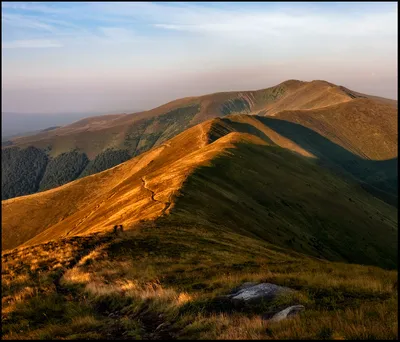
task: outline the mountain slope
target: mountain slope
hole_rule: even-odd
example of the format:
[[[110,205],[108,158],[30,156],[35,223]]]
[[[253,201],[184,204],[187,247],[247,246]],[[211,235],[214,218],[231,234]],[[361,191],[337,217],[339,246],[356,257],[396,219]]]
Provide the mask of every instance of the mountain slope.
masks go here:
[[[164,208],[163,202],[153,200],[146,181],[149,173],[157,171],[172,170],[170,162],[175,162],[192,152],[196,152],[204,142],[203,125],[192,128],[174,139],[169,143],[173,146],[163,145],[127,162],[108,170],[42,193],[10,199],[2,202],[3,208],[3,223],[10,228],[3,228],[3,240],[7,246],[6,240],[14,240],[6,235],[16,233],[15,228],[20,231],[17,233],[18,241],[11,242],[19,244],[26,241],[50,226],[56,225],[57,234],[65,234],[74,229],[77,234],[83,222],[84,230],[93,229],[100,223],[103,228],[115,222],[120,222],[126,211],[128,212],[128,219],[122,220],[126,225],[141,219],[149,219],[157,217]],[[179,183],[180,178],[185,176],[184,164],[179,163],[180,172],[179,178],[174,175],[164,185],[167,192],[167,198],[174,188],[170,181]],[[189,166],[202,159],[201,152],[195,159],[187,158]],[[26,220],[24,224],[31,229],[20,229],[22,223]],[[26,212],[26,216],[17,214],[26,210],[32,208]],[[215,151],[210,146],[204,153]],[[114,210],[113,215],[108,213]]]
[[[263,122],[272,129],[292,140],[315,155],[334,169],[345,170],[355,178],[362,181],[371,192],[393,205],[397,205],[398,171],[397,165],[398,151],[398,118],[397,109],[390,105],[364,98],[359,98],[352,101],[310,111],[305,110],[291,111],[284,111],[277,113],[275,117],[280,120],[270,120],[266,118]],[[327,139],[320,139],[321,135]]]
[[[355,97],[366,96],[358,94],[324,81],[303,82],[294,80],[290,80],[273,87],[255,91],[229,92],[212,94],[198,97],[190,97],[173,101],[164,105],[148,111],[132,114],[108,115],[84,119],[70,125],[32,136],[12,139],[5,148],[14,147],[12,160],[17,160],[17,155],[29,146],[34,146],[44,153],[49,157],[49,162],[64,153],[63,161],[72,161],[76,153],[83,153],[90,161],[78,175],[75,173],[63,174],[63,170],[74,168],[68,164],[60,164],[60,170],[52,170],[51,174],[60,176],[49,181],[40,179],[25,189],[21,189],[12,179],[6,181],[8,190],[1,193],[3,199],[27,194],[64,184],[77,178],[105,170],[159,145],[190,127],[210,119],[236,113],[267,115],[276,115],[279,111],[288,110],[315,109],[332,105],[351,102]]]
[[[343,161],[386,163],[362,158],[336,143],[340,134],[327,138],[324,129],[320,133],[301,125],[277,117],[249,115],[232,115],[207,121],[187,130],[157,147],[110,169],[43,192],[2,201],[2,248],[7,250],[2,252],[2,338],[7,339],[338,339],[396,339],[398,306],[397,271],[380,269],[371,265],[397,269],[397,209],[366,192],[358,174]],[[270,283],[291,288],[295,293],[248,307],[237,307],[225,296],[246,282]],[[290,320],[274,323],[267,319],[291,305],[303,305],[305,310]],[[116,235],[112,232],[114,224],[124,224],[125,231]],[[358,142],[356,138],[345,140],[349,149]],[[363,145],[354,152],[374,153]],[[326,122],[317,115],[311,126]]]
[[[369,99],[362,98],[358,98],[351,101],[322,108],[311,110],[287,110],[276,113],[275,118],[299,124],[312,130],[360,157],[371,160],[385,160],[397,157],[398,122],[398,115],[397,110],[392,106]]]
[[[87,146],[83,140],[85,135],[92,135],[91,139],[96,138],[96,134],[102,134],[102,139],[107,141],[107,147],[125,147],[122,141],[113,141],[110,135],[120,130],[129,135],[128,131],[121,129],[133,124],[146,126],[143,133],[151,134],[159,123],[160,116],[167,116],[175,121],[186,114],[184,125],[194,125],[213,118],[234,113],[256,113],[263,110],[273,113],[286,109],[311,109],[349,101],[353,98],[336,86],[324,81],[305,82],[294,80],[290,80],[270,88],[253,91],[229,92],[218,93],[196,97],[189,97],[173,101],[151,110],[132,114],[106,115],[84,119],[49,132],[27,137],[13,139],[14,144],[22,147],[30,145],[43,148],[52,146],[51,156],[55,156],[72,148],[77,148],[88,154],[90,160],[100,152],[96,151],[96,146]],[[73,144],[68,141],[59,142],[67,137],[71,140],[76,140]],[[165,140],[173,136],[167,136]],[[103,145],[100,150],[105,149]]]
[[[220,119],[215,119],[193,127],[158,147],[111,169],[42,193],[2,201],[2,234],[3,248],[12,248],[22,244],[28,245],[41,243],[62,237],[110,230],[116,224],[132,227],[141,220],[153,220],[159,217],[170,222],[200,223],[207,226],[220,226],[236,233],[259,238],[279,246],[291,248],[300,252],[332,260],[364,263],[393,267],[396,259],[397,213],[395,208],[373,197],[354,181],[342,178],[319,165],[320,159],[309,150],[264,123],[265,119],[279,122],[279,119],[245,115],[235,115]]]

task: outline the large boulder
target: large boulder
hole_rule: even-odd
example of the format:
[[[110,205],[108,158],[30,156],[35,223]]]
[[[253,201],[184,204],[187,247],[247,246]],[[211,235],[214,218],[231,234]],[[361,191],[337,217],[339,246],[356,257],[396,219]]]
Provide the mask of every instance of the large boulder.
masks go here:
[[[231,291],[231,295],[236,294],[240,291],[254,286],[258,284],[254,282],[246,282],[244,283]]]
[[[267,283],[263,283],[255,285],[252,283],[244,283],[235,293],[228,295],[228,296],[235,306],[239,306],[252,304],[256,304],[262,301],[272,301],[280,295],[289,293],[293,291],[291,289],[273,284]]]

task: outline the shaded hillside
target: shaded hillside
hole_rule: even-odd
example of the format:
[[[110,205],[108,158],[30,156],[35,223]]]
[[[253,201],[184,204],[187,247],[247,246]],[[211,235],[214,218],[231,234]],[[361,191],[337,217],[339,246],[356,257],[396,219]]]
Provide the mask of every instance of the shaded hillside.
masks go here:
[[[397,244],[397,212],[384,205],[370,196],[354,183],[349,184],[318,167],[316,163],[306,160],[278,147],[264,146],[242,143],[211,162],[212,166],[202,167],[189,177],[180,191],[168,221],[180,223],[200,222],[210,226],[224,226],[242,234],[256,238],[260,238],[273,244],[325,259],[365,264],[373,264],[392,268],[396,266]]]
[[[357,98],[352,101],[310,111],[306,110],[287,110],[280,112],[275,115],[276,118],[301,125],[308,128],[325,137],[349,151],[363,158],[373,160],[385,160],[397,158],[398,154],[397,148],[398,132],[398,111],[392,106],[388,105],[369,99]]]
[[[23,149],[17,148],[2,150],[2,199],[6,199],[31,194],[36,192],[54,188],[74,180],[79,176],[88,164],[88,159],[86,154],[73,151],[67,153],[63,153],[54,158],[49,158],[46,152],[31,146]],[[121,161],[117,161],[112,167]]]
[[[100,172],[115,166],[123,162],[127,161],[131,157],[127,150],[116,150],[108,149],[96,156],[96,158],[88,163],[84,170],[80,175],[79,178],[86,177],[86,176]],[[63,183],[64,184],[67,182]]]
[[[11,139],[8,144],[24,148],[31,145],[44,151],[53,159],[63,153],[75,151],[86,154],[90,162],[82,175],[88,175],[102,171],[126,160],[130,157],[136,156],[160,144],[196,124],[212,118],[241,113],[246,114],[274,115],[281,110],[290,109],[313,109],[351,101],[355,96],[348,90],[324,81],[303,82],[295,80],[290,80],[270,88],[254,91],[216,93],[199,97],[189,97],[173,101],[164,105],[148,111],[132,114],[106,115],[84,119],[70,125],[37,134],[33,136]],[[59,179],[70,179],[66,176]],[[68,168],[74,168],[71,164]],[[63,169],[57,172],[63,173]]]
[[[397,162],[397,158],[386,160],[378,160],[364,159],[329,140],[314,131],[307,128],[301,125],[292,123],[287,121],[267,118],[259,118],[265,125],[294,142],[301,147],[318,158],[318,164],[337,171],[343,176],[352,175],[356,180],[360,181],[378,197],[391,204],[397,205],[397,187],[398,181]]]
[[[44,173],[48,159],[47,155],[41,150],[31,146],[30,147],[23,149],[16,147],[5,149],[2,150],[1,162],[2,164],[2,199],[6,199],[36,192],[39,188],[39,185]]]
[[[50,160],[46,167],[46,170],[40,183],[39,191],[50,189],[62,185],[75,179],[80,175],[85,168],[88,163],[88,159],[85,154],[74,151],[73,152],[65,153],[61,154],[54,158]]]
[[[322,165],[326,165],[338,170],[345,170],[357,179],[363,182],[366,189],[389,203],[397,205],[397,183],[398,171],[397,167],[398,149],[398,118],[397,109],[390,105],[364,98],[358,98],[350,102],[310,111],[305,110],[295,111],[283,111],[276,114],[274,120],[267,117],[261,120],[267,126],[296,143],[319,158]]]
[[[395,208],[373,197],[354,181],[335,175],[321,166],[316,151],[306,147],[275,130],[271,129],[269,122],[278,119],[244,115],[235,115],[220,119],[215,119],[191,128],[156,148],[113,168],[43,193],[2,201],[3,223],[3,248],[10,248],[23,244],[31,245],[62,237],[108,230],[115,224],[122,224],[128,228],[142,220],[154,220],[161,216],[173,224],[188,223],[200,223],[206,226],[219,226],[236,233],[260,239],[307,254],[331,260],[364,263],[392,267],[396,266],[397,212]],[[315,140],[316,144],[327,139],[321,136]]]
[[[226,134],[232,130],[245,131],[281,146],[292,150],[304,156],[318,158],[318,165],[329,168],[345,178],[351,178],[361,184],[366,190],[390,204],[397,206],[397,177],[397,130],[390,123],[397,115],[388,116],[384,125],[374,125],[374,123],[384,119],[375,115],[378,111],[368,110],[361,114],[354,115],[352,119],[339,117],[334,123],[334,117],[341,113],[352,115],[351,108],[343,110],[342,106],[350,107],[350,104],[342,104],[336,109],[326,108],[322,113],[329,111],[329,115],[320,115],[319,111],[280,112],[274,117],[235,115],[216,121],[215,134]],[[380,160],[369,159],[368,155],[372,156],[389,157],[396,156],[396,158]],[[371,122],[361,125],[356,124],[366,118]],[[352,125],[342,123],[354,121]],[[391,113],[383,111],[387,114]]]

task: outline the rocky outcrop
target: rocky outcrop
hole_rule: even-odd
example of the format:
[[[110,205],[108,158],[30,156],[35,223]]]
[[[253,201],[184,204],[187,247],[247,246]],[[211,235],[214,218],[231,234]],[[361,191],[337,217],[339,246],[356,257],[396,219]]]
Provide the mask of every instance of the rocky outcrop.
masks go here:
[[[263,283],[255,285],[255,283],[244,283],[231,294],[227,296],[232,302],[235,306],[239,306],[259,303],[261,301],[272,301],[280,295],[289,293],[293,291],[291,289],[273,284],[267,283]]]

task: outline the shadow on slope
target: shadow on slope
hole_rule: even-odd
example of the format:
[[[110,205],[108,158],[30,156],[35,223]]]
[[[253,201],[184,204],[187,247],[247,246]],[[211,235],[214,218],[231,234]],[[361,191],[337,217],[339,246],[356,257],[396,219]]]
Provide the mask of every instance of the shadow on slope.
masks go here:
[[[355,182],[346,180],[319,166],[315,160],[301,156],[279,146],[264,146],[246,143],[238,143],[218,157],[212,160],[210,166],[201,166],[188,177],[176,198],[176,203],[169,216],[164,219],[175,224],[186,222],[225,227],[241,235],[259,238],[272,244],[324,259],[374,265],[391,268],[395,267],[397,250],[397,228],[395,208],[369,195]]]
[[[397,175],[397,168],[398,158],[394,158],[389,160],[379,161],[363,159],[312,130],[301,125],[278,119],[257,116],[256,118],[265,125],[294,142],[319,158],[319,165],[328,166],[336,171],[349,173],[356,179],[361,182],[361,186],[373,195],[394,206],[398,207],[397,188],[398,184]]]
[[[232,132],[246,133],[251,134],[255,136],[260,138],[269,144],[274,145],[276,144],[263,132],[254,126],[248,123],[235,121],[230,118],[222,118],[220,119],[214,119],[208,132],[207,136],[207,140],[208,144],[210,144],[222,137]]]

